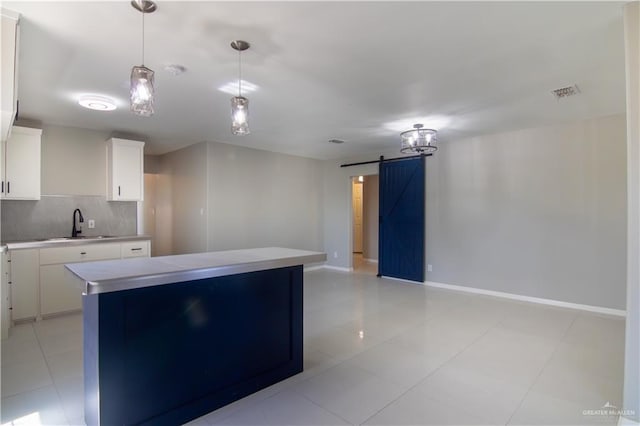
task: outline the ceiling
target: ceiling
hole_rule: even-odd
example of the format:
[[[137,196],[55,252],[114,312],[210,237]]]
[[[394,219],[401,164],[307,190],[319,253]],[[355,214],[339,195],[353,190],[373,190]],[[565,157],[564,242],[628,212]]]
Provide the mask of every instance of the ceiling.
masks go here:
[[[141,14],[124,1],[42,2],[3,1],[3,7],[21,13],[19,81],[20,118],[52,124],[108,131],[116,135],[146,140],[146,152],[159,155],[200,141],[215,141],[320,159],[343,158],[399,148],[399,132],[419,122],[439,130],[440,143],[472,136],[625,112],[624,42],[621,2],[212,2],[160,1],[156,12],[145,17],[145,65],[156,71],[156,114],[149,118],[135,116],[128,110],[128,81],[131,67],[141,63]],[[217,88],[238,78],[238,55],[228,44],[236,38],[251,42],[251,48],[242,54],[243,78],[259,87],[247,96],[250,100],[250,136],[233,136],[230,131],[230,97]],[[88,93],[105,95],[116,99],[119,108],[111,112],[88,111],[77,104],[78,96]],[[558,101],[549,91],[577,83],[581,94]],[[164,69],[167,64],[182,64],[188,71],[175,77]],[[340,145],[327,143],[330,138],[346,141]]]

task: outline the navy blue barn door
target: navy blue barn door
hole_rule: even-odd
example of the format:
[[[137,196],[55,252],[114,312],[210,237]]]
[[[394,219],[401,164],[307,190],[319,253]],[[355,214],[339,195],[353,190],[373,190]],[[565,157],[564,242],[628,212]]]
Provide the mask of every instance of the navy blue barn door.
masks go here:
[[[380,199],[379,228],[379,275],[423,282],[424,278],[424,244],[425,222],[425,161],[423,157],[409,159],[383,162],[380,163],[380,172],[379,195]]]

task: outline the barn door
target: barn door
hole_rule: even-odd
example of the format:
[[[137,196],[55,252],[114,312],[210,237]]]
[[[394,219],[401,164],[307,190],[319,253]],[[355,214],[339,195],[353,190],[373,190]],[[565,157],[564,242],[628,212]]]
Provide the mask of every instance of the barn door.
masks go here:
[[[379,275],[421,282],[424,282],[424,242],[425,220],[425,162],[423,157],[403,160],[380,162],[380,181],[379,185],[380,197],[379,240]]]

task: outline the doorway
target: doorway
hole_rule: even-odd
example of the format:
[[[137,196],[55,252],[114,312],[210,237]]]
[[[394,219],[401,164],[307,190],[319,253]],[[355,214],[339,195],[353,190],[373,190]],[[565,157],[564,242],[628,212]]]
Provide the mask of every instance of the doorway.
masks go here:
[[[378,175],[368,175],[364,176],[356,176],[351,178],[352,192],[352,263],[354,271],[375,275],[377,273],[378,251]]]

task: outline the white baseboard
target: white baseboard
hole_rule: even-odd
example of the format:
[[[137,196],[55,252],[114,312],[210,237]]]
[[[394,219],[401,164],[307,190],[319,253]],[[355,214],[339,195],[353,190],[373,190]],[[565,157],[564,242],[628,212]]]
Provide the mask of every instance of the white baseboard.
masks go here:
[[[315,266],[304,267],[303,270],[305,272],[313,271],[323,269],[325,268],[325,265],[313,265]]]
[[[621,416],[620,415],[618,422],[618,426],[640,426],[640,422],[637,422],[631,419]]]
[[[372,263],[378,263],[378,260],[377,259],[373,259],[363,258],[364,261]]]
[[[345,272],[352,272],[353,270],[353,268],[340,267],[336,266],[328,265],[323,265],[324,268],[338,271]]]
[[[436,282],[426,281],[424,284],[430,287],[439,288],[450,290],[491,296],[527,302],[547,305],[566,308],[586,311],[622,317],[626,317],[626,311],[616,309],[580,304],[549,299],[540,298],[509,293],[482,289]]]
[[[425,284],[419,281],[415,281],[404,279],[394,277],[386,276],[382,275],[381,278],[397,281],[413,284],[417,284],[422,285]]]

